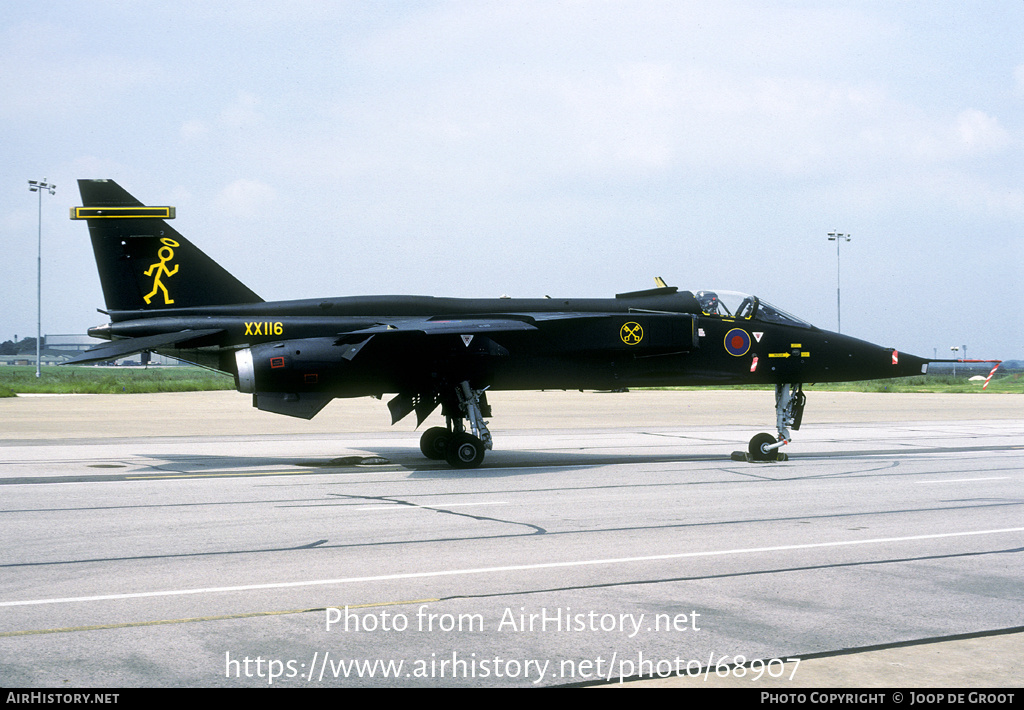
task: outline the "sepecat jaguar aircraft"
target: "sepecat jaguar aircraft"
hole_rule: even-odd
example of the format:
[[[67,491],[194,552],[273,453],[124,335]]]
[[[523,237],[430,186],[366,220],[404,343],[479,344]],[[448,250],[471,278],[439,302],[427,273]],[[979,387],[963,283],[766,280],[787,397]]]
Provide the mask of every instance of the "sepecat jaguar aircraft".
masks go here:
[[[112,180],[79,180],[83,206],[71,208],[72,219],[87,220],[110,323],[90,329],[89,334],[109,341],[74,357],[69,363],[99,362],[148,351],[233,374],[239,391],[252,394],[256,408],[309,420],[335,398],[393,395],[388,404],[394,424],[415,411],[418,426],[440,405],[447,426],[427,428],[419,441],[423,454],[458,468],[476,468],[492,446],[486,390],[560,389],[601,390],[682,385],[766,384],[775,386],[777,435],[759,433],[749,441],[747,457],[754,461],[777,460],[800,426],[805,403],[802,383],[901,377],[924,373],[930,361],[816,327],[754,296],[722,291],[684,291],[656,279],[657,288],[618,294],[613,298],[463,299],[416,296],[364,296],[266,302],[167,224],[175,208],[145,206]]]

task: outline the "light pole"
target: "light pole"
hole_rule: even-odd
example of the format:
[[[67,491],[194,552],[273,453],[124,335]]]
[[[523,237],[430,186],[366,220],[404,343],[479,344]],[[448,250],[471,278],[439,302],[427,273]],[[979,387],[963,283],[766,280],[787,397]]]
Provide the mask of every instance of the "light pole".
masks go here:
[[[840,243],[844,240],[849,242],[851,238],[849,234],[843,234],[833,231],[828,234],[828,240],[836,242],[837,248],[837,332],[841,332],[841,322],[840,279]]]
[[[28,180],[30,192],[38,192],[38,239],[37,262],[37,327],[36,350],[36,378],[41,377],[40,367],[41,363],[41,199],[43,191],[48,191],[50,195],[55,194],[56,185],[47,183],[45,177],[43,182]]]
[[[957,361],[956,356],[960,349],[959,347],[955,346],[951,346],[950,349],[954,354],[953,369],[953,377],[956,378],[956,363]]]

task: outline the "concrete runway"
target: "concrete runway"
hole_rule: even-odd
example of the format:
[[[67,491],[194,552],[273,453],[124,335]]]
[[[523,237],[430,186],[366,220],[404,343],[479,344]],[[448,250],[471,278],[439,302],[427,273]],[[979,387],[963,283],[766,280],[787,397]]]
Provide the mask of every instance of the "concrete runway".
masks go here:
[[[495,447],[479,470],[456,472],[421,457],[412,423],[388,427],[387,407],[373,400],[335,401],[311,423],[258,412],[237,392],[0,399],[0,677],[6,687],[547,686],[609,683],[753,687],[1009,687],[1018,685],[1024,623],[1024,397],[1017,395],[910,395],[810,392],[803,423],[784,463],[752,464],[729,460],[755,432],[774,429],[771,392],[493,393]]]

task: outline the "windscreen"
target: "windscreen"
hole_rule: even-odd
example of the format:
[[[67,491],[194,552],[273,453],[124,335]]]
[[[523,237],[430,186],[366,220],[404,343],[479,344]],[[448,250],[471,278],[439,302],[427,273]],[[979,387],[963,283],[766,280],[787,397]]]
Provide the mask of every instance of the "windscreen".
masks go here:
[[[808,323],[750,294],[728,291],[715,291],[704,290],[694,293],[704,315],[719,317],[761,321],[807,328],[813,327]]]

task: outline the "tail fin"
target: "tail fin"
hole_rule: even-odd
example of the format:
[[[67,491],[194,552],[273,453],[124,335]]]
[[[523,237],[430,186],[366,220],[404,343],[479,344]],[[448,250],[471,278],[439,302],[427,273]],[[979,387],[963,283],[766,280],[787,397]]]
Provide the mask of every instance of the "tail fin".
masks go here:
[[[112,180],[78,180],[84,207],[72,208],[71,219],[86,219],[98,268],[107,309],[116,311],[161,309],[263,302],[261,298],[163,221],[173,217],[173,207],[146,207]]]

